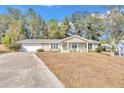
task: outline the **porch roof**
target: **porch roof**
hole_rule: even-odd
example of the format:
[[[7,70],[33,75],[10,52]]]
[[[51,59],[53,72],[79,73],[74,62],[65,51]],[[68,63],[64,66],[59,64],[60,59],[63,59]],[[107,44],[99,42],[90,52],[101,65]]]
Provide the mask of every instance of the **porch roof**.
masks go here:
[[[18,43],[59,43],[60,39],[28,39],[24,40],[17,42]]]
[[[73,42],[82,42],[95,43],[100,43],[98,41],[86,39],[77,35],[73,35],[73,36],[68,37],[64,39],[60,40],[60,42],[68,42],[66,41]],[[75,40],[72,38],[77,38]],[[71,40],[72,39],[74,40]],[[72,41],[69,41],[70,40]]]

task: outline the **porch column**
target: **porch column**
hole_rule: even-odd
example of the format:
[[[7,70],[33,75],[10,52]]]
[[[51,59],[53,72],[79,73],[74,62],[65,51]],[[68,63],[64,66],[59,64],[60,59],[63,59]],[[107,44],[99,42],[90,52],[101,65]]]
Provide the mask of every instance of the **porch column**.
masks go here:
[[[88,42],[86,42],[86,52],[88,52]]]
[[[63,51],[62,42],[60,43],[61,53]]]
[[[92,45],[92,50],[95,51],[94,42]]]
[[[67,52],[69,52],[69,42],[67,42]]]
[[[77,43],[77,52],[80,52],[79,45],[81,43]]]

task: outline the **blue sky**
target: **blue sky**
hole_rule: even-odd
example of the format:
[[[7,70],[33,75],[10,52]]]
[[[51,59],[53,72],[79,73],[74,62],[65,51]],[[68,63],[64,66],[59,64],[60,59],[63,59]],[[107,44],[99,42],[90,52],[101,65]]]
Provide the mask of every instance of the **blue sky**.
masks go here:
[[[75,5],[61,6],[62,5],[58,6],[60,5],[56,6],[52,6],[48,5],[50,6],[45,5],[47,6],[39,5],[32,6],[28,5],[24,6],[23,4],[22,6],[20,5],[16,6],[18,5],[14,6],[0,6],[0,13],[6,13],[6,8],[8,7],[17,8],[23,11],[24,12],[26,12],[28,8],[30,8],[34,9],[34,11],[41,15],[44,20],[48,21],[49,19],[53,19],[52,18],[57,20],[60,21],[66,16],[69,16],[76,11],[87,12],[98,12],[102,13],[106,12],[106,10],[105,6],[95,5],[97,6],[89,5],[90,6],[82,5],[83,6],[79,5]]]

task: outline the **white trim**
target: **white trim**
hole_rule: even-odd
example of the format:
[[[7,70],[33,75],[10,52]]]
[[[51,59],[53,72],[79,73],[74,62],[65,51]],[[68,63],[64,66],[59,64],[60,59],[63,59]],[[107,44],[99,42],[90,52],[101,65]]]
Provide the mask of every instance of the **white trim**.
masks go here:
[[[90,40],[84,38],[77,35],[72,35],[74,36],[71,36],[61,40],[59,41],[61,42],[69,39],[75,37],[79,38],[88,42],[90,42]]]
[[[69,42],[67,42],[67,51],[70,52],[70,49]]]
[[[92,50],[95,51],[95,47],[93,43],[92,46]]]
[[[60,43],[61,53],[63,51],[62,42]]]
[[[86,44],[86,52],[88,52],[88,41]]]

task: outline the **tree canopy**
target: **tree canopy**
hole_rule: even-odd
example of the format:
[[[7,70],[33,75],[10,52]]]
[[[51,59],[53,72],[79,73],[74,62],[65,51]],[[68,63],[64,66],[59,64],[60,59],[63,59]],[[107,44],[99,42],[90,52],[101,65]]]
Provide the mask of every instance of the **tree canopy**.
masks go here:
[[[21,10],[14,8],[7,8],[6,11],[8,11],[4,14],[0,14],[0,41],[4,41],[2,42],[8,46],[15,45],[17,41],[25,39],[39,39],[43,38],[50,39],[62,39],[67,37],[71,35],[78,35],[88,39],[91,39],[99,41],[109,41],[106,39],[109,39],[110,43],[114,44],[113,45],[123,38],[124,38],[124,15],[123,11],[121,11],[122,6],[110,6],[106,8],[108,8],[108,12],[103,14],[97,13],[98,12],[90,13],[85,13],[78,11],[76,11],[69,16],[67,16],[60,21],[53,19],[46,21],[41,17],[43,16],[38,14],[31,8],[29,8],[26,12],[22,12]],[[105,40],[101,37],[106,36]]]

